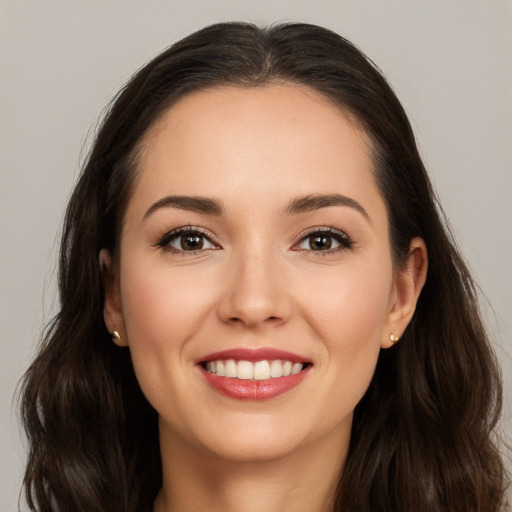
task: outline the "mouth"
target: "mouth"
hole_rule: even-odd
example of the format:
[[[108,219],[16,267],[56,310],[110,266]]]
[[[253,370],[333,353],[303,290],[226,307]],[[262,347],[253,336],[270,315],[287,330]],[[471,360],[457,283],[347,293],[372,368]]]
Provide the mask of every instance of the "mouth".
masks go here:
[[[208,384],[214,389],[231,398],[249,400],[263,400],[276,397],[298,386],[308,374],[313,364],[298,355],[275,349],[259,348],[257,349],[238,349],[214,353],[205,357],[197,363],[201,370]]]
[[[285,377],[298,374],[310,365],[310,363],[291,362],[293,361],[276,359],[272,360],[263,360],[255,362],[244,360],[236,360],[232,359],[224,360],[220,360],[207,361],[200,364],[206,372],[222,377],[234,378],[241,380],[265,380]]]

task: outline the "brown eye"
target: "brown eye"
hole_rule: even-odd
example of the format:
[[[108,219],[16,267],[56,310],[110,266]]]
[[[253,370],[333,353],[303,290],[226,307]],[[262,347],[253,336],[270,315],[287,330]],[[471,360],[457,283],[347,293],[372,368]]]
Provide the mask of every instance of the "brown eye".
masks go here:
[[[330,228],[325,228],[310,233],[301,239],[295,250],[302,250],[320,252],[335,252],[339,250],[346,250],[352,248],[353,244],[353,240],[344,232]]]
[[[185,230],[181,229],[170,232],[161,239],[158,244],[161,247],[170,251],[179,252],[191,252],[218,248],[207,236],[198,230],[188,229]]]
[[[196,250],[202,249],[204,244],[204,239],[202,235],[192,234],[188,234],[179,236],[179,241],[180,249],[185,251]]]
[[[316,235],[308,237],[309,245],[310,249],[314,251],[320,251],[327,250],[331,249],[332,245],[332,239],[330,236],[322,235]]]

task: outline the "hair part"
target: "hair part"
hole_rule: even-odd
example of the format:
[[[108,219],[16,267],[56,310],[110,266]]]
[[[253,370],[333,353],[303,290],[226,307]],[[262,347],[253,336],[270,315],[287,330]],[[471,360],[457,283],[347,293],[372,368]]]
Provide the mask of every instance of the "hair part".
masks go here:
[[[103,322],[103,286],[98,254],[105,247],[115,256],[118,251],[123,216],[136,178],[137,163],[148,130],[185,94],[211,87],[254,87],[278,82],[310,87],[344,110],[363,128],[372,145],[375,179],[386,204],[390,223],[390,242],[395,263],[404,264],[412,237],[420,236],[430,252],[428,277],[412,321],[398,345],[381,353],[372,383],[355,411],[349,452],[337,491],[334,509],[354,512],[401,511],[497,512],[502,505],[506,476],[493,435],[500,413],[502,396],[499,370],[480,318],[476,290],[469,273],[452,240],[416,146],[414,135],[404,110],[380,71],[360,50],[336,33],[313,25],[293,23],[261,28],[245,23],[227,23],[210,26],[181,40],[140,69],[114,99],[98,132],[67,209],[62,236],[58,279],[61,309],[45,331],[39,353],[23,379],[21,410],[30,445],[24,484],[28,505],[32,511],[150,511],[162,480],[158,438],[157,414],[144,397],[136,380],[128,350],[114,346]]]

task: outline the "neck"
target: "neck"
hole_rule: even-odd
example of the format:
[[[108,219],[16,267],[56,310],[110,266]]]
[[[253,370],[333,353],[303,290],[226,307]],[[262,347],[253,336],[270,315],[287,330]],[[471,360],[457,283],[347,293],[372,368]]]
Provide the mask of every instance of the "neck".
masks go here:
[[[299,451],[272,460],[252,461],[227,460],[217,455],[190,447],[184,442],[175,443],[161,435],[163,474],[163,486],[155,502],[154,512],[190,512],[200,510],[208,510],[212,512],[261,512],[329,512],[333,510],[333,499],[348,445],[348,436],[340,441],[338,431],[331,444],[324,442],[303,447]]]

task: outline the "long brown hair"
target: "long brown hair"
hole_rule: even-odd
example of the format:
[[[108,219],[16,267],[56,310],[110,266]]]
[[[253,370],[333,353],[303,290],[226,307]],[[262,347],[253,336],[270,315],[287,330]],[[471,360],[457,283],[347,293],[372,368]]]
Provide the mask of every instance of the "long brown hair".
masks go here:
[[[376,66],[348,41],[329,30],[306,24],[282,24],[263,29],[242,22],[209,26],[173,45],[137,72],[112,103],[101,126],[67,208],[60,252],[59,288],[61,309],[45,331],[40,351],[23,379],[22,414],[30,446],[24,484],[29,507],[38,511],[150,511],[162,479],[158,440],[157,414],[144,398],[133,372],[129,351],[113,344],[102,320],[103,292],[98,253],[104,246],[116,255],[121,220],[129,198],[140,145],[149,127],[181,96],[197,89],[222,85],[249,87],[275,82],[301,84],[313,88],[350,113],[364,129],[372,143],[375,178],[388,209],[394,265],[403,265],[412,237],[423,237],[429,252],[428,277],[414,317],[398,345],[381,353],[370,387],[355,410],[350,448],[336,494],[335,510],[355,512],[491,512],[501,510],[506,475],[493,437],[502,402],[499,372],[479,314],[475,286],[447,228],[420,157],[408,119],[394,93]]]

